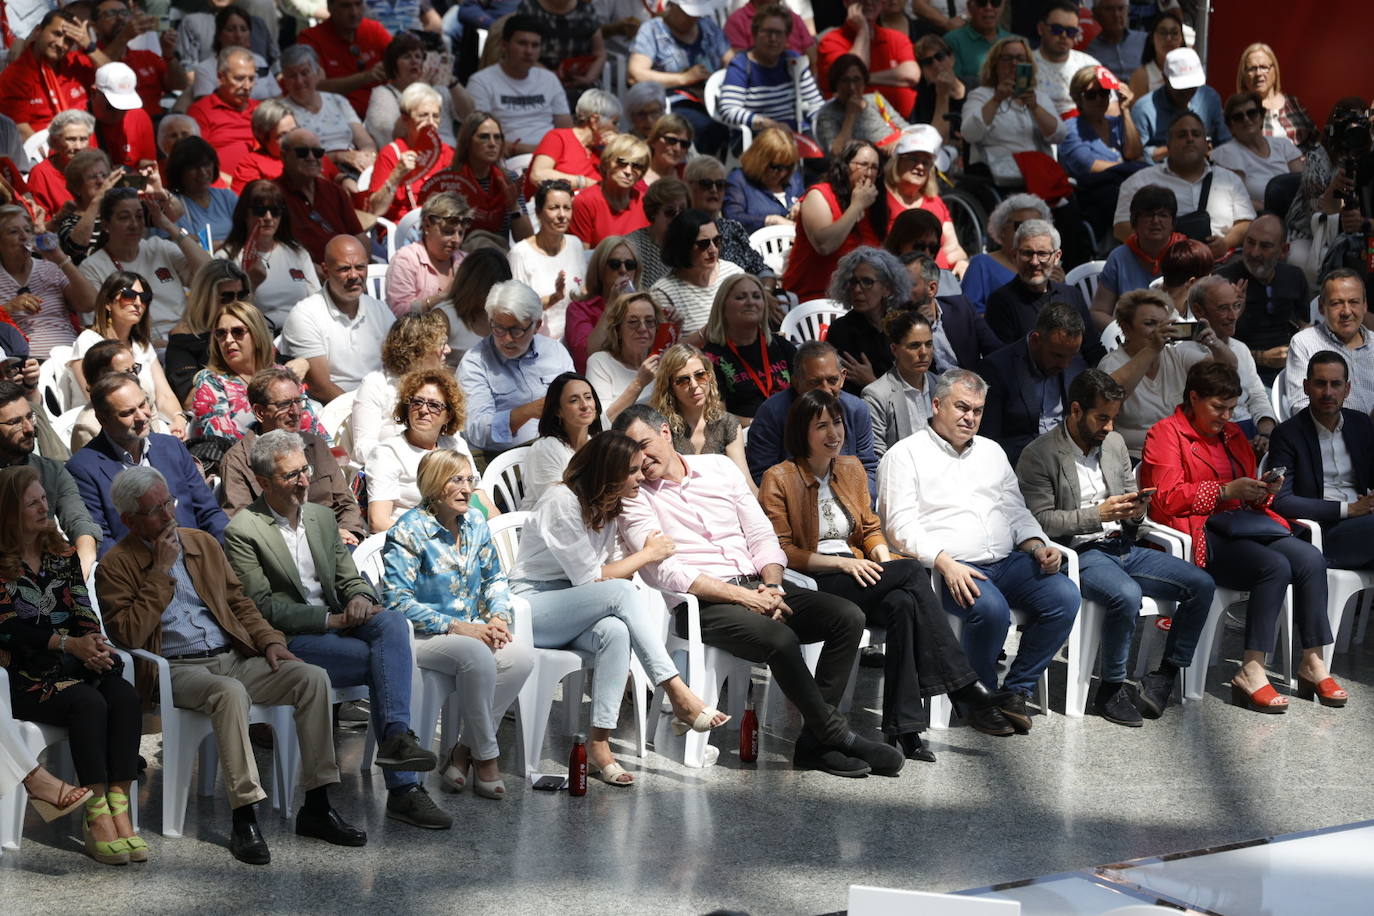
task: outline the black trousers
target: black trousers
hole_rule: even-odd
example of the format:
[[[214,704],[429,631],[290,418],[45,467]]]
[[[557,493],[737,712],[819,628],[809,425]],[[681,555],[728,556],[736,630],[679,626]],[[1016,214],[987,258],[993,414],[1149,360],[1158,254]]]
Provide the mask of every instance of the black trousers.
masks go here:
[[[841,745],[850,732],[847,720],[837,709],[851,675],[865,621],[863,611],[852,602],[839,596],[784,584],[785,599],[794,614],[779,622],[736,604],[701,604],[700,618],[703,643],[754,663],[767,664],[777,685],[801,713],[805,729],[825,745]],[[823,647],[814,678],[808,669],[800,645],[822,641]],[[678,633],[685,636],[685,607],[678,609]]]
[[[54,693],[47,701],[38,702],[36,694],[12,692],[12,710],[17,719],[68,727],[70,748],[79,783],[86,786],[99,784],[128,782],[136,778],[138,753],[142,723],[140,698],[134,687],[117,674],[106,673],[93,681],[72,686]]]
[[[930,586],[929,576],[919,562],[913,559],[896,559],[883,564],[883,573],[876,585],[864,587],[846,573],[826,573],[814,577],[820,590],[847,599],[864,609],[869,623],[886,629],[882,732],[888,736],[923,731],[929,724],[923,697],[953,692],[977,680],[948,622],[948,616]]]
[[[1334,642],[1326,610],[1327,598],[1326,562],[1321,552],[1310,544],[1294,536],[1284,537],[1267,543],[1241,538],[1234,539],[1208,532],[1208,569],[1217,584],[1223,587],[1249,591],[1245,628],[1245,650],[1271,653],[1275,651],[1279,617],[1286,590],[1290,584],[1293,590],[1293,621],[1295,641],[1302,650],[1326,645]]]

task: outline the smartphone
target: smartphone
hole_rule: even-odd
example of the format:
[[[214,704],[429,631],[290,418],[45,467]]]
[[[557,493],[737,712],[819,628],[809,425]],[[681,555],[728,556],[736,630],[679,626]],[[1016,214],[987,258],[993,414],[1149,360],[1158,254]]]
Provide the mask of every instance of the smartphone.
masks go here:
[[[541,791],[558,791],[566,788],[568,783],[567,776],[533,774],[531,776],[533,789]]]
[[[116,186],[121,187],[134,188],[140,191],[146,191],[148,183],[148,177],[136,172],[128,172],[119,179]]]
[[[1267,469],[1262,476],[1261,480],[1266,483],[1272,483],[1287,475],[1287,468],[1283,466],[1276,467]]]
[[[1034,72],[1032,65],[1029,63],[1018,63],[1015,67],[1013,94],[1018,96],[1032,89],[1033,88]]]
[[[1142,501],[1150,499],[1157,491],[1158,487],[1151,487],[1147,488],[1143,488],[1135,493],[1135,501]]]
[[[1199,321],[1191,320],[1180,320],[1172,323],[1169,327],[1169,334],[1172,339],[1178,341],[1194,341],[1201,326]]]

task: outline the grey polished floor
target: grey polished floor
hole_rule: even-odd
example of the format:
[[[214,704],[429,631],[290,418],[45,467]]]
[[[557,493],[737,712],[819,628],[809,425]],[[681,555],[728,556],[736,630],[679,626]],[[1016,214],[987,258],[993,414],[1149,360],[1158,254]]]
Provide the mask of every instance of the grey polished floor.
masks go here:
[[[623,791],[594,782],[584,799],[533,791],[516,777],[515,729],[507,721],[501,734],[511,798],[502,803],[432,792],[458,820],[454,831],[429,833],[384,819],[381,776],[358,774],[361,733],[339,733],[345,783],[333,796],[344,815],[370,831],[366,849],[340,849],[293,836],[288,819],[260,814],[275,860],[266,868],[240,865],[226,853],[228,816],[223,797],[191,800],[184,839],[161,838],[159,769],[139,791],[152,862],[118,869],[94,865],[79,852],[77,818],[50,827],[29,814],[23,848],[0,857],[0,912],[7,913],[480,913],[699,913],[721,906],[757,913],[822,913],[842,909],[851,882],[946,891],[1374,817],[1374,788],[1368,764],[1374,745],[1374,648],[1337,657],[1336,673],[1353,694],[1349,708],[1335,711],[1295,700],[1287,716],[1265,717],[1228,706],[1221,697],[1229,663],[1213,670],[1209,697],[1136,730],[1117,727],[1095,718],[1037,717],[1031,736],[996,740],[962,728],[928,734],[940,760],[934,765],[910,763],[898,778],[839,779],[789,768],[795,712],[777,703],[757,766],[738,763],[733,728],[716,767],[691,771],[651,752],[643,763],[621,754],[642,782]],[[873,728],[879,672],[862,669],[855,722]],[[566,758],[568,736],[554,733],[546,746],[549,770]],[[1052,697],[1061,702],[1063,666],[1056,663]],[[158,738],[146,738],[145,755],[156,753]],[[1232,659],[1239,640],[1233,633],[1226,646]],[[550,729],[561,732],[557,706]]]

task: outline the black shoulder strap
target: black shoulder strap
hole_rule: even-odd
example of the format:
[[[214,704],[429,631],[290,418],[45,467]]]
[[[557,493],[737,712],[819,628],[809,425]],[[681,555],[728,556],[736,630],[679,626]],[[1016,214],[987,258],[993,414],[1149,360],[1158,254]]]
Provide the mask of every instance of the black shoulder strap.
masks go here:
[[[1201,195],[1198,202],[1197,210],[1202,211],[1206,210],[1215,171],[1215,168],[1207,173],[1203,181]]]

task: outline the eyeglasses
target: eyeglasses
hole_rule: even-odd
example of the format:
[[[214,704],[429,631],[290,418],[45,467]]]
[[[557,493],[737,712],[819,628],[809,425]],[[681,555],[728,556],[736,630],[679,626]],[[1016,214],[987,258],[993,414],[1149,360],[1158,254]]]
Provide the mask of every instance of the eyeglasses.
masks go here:
[[[283,211],[283,207],[271,204],[255,204],[250,207],[252,214],[258,217],[270,216],[274,218],[280,218]]]
[[[220,290],[219,295],[219,304],[226,305],[238,300],[243,294],[241,290]]]
[[[643,319],[636,318],[625,320],[623,323],[626,328],[633,330],[647,330],[656,328],[658,324],[657,318],[647,318]]]
[[[623,270],[629,272],[633,272],[639,268],[639,264],[637,260],[633,259],[626,259],[608,258],[606,262],[607,266],[611,269],[617,271]]]
[[[718,236],[701,239],[696,239],[693,244],[696,250],[703,252],[709,248],[713,247],[719,250],[720,246],[720,241]]]
[[[267,402],[263,405],[275,412],[280,412],[288,410],[293,407],[304,409],[307,400],[304,395],[300,395],[293,398],[284,399],[277,401],[271,401]]]
[[[0,427],[15,429],[26,423],[32,425],[35,420],[35,415],[31,410],[25,414],[6,421],[0,421]]]
[[[875,285],[876,281],[874,277],[868,276],[852,276],[846,281],[846,286],[850,288],[861,287],[866,290],[872,289]]]
[[[248,334],[248,329],[242,325],[229,328],[215,328],[213,334],[216,341],[222,342],[231,337],[237,342],[243,340]]]
[[[1228,121],[1232,123],[1237,123],[1244,121],[1257,120],[1263,115],[1263,109],[1256,107],[1252,107],[1246,109],[1234,111],[1228,116]]]
[[[136,516],[151,516],[162,512],[168,514],[174,514],[179,505],[178,501],[174,496],[164,502],[146,509],[136,510],[129,514]]]
[[[792,172],[795,168],[795,163],[786,162],[784,163],[771,163],[766,166],[766,169],[771,172],[786,173]]]
[[[516,340],[520,339],[527,335],[533,327],[534,323],[532,322],[523,326],[504,326],[493,323],[491,325],[491,330],[494,337],[501,337]]]
[[[448,479],[447,483],[452,484],[460,488],[474,489],[479,482],[479,478],[475,476],[465,475],[454,475]]]
[[[1273,68],[1273,64],[1259,64],[1257,65],[1249,65],[1244,68],[1244,72],[1248,74],[1269,73]]]
[[[1167,209],[1158,209],[1149,211],[1142,211],[1137,218],[1141,221],[1155,221],[1174,220],[1176,213]]]
[[[499,143],[504,142],[504,134],[497,132],[482,132],[474,135],[475,140],[485,143],[490,142],[495,142]]]
[[[1027,249],[1019,249],[1017,253],[1019,257],[1025,260],[1033,262],[1043,262],[1051,260],[1056,252],[1052,251],[1044,252]]]
[[[427,223],[444,233],[465,232],[472,224],[474,220],[470,217],[443,218],[432,216],[427,219]]]
[[[690,375],[685,374],[677,376],[672,379],[673,386],[683,386],[688,384],[693,381],[700,385],[704,385],[708,379],[710,374],[708,370],[702,369]]]
[[[408,405],[411,410],[437,414],[449,410],[449,405],[445,403],[427,398],[417,397],[413,397],[408,400]]]
[[[930,241],[928,242],[914,242],[910,244],[909,250],[913,252],[920,252],[932,257],[934,257],[940,252],[942,245],[940,241]]]
[[[1084,90],[1081,95],[1082,99],[1086,101],[1101,101],[1109,98],[1112,91],[1110,90],[1098,88],[1099,89],[1092,89]]]
[[[725,190],[727,183],[724,179],[715,180],[709,179],[700,179],[693,182],[699,190],[708,191],[712,190],[721,191]]]
[[[757,35],[763,37],[778,39],[787,37],[788,33],[786,29],[766,28],[761,28],[757,31]]]
[[[997,59],[1000,63],[1028,63],[1029,59],[1026,55],[1013,52],[1000,54]]]
[[[942,50],[932,55],[919,59],[918,62],[922,67],[928,67],[935,63],[941,63],[950,58],[950,54]]]
[[[286,483],[291,484],[298,482],[303,478],[308,479],[312,476],[312,470],[308,464],[293,471],[289,471],[278,475],[281,480]]]
[[[1000,7],[1002,4],[1002,0],[969,0],[968,6],[981,7]]]
[[[641,174],[647,171],[647,165],[639,162],[632,162],[623,158],[617,157],[613,164],[613,169],[619,170],[628,168],[637,173]]]
[[[141,291],[136,290],[131,287],[127,287],[122,289],[117,293],[117,297],[122,301],[127,303],[138,299],[146,306],[150,304],[152,300],[152,296],[151,292],[145,290]]]
[[[1065,37],[1076,40],[1081,34],[1081,29],[1075,26],[1067,26],[1059,24],[1047,23],[1048,30],[1054,35],[1058,37]]]
[[[302,160],[312,157],[318,159],[322,159],[325,155],[325,150],[321,147],[294,147],[293,151],[297,158]]]
[[[690,148],[692,141],[688,139],[669,135],[662,135],[659,139],[670,146],[677,146],[685,151]]]

